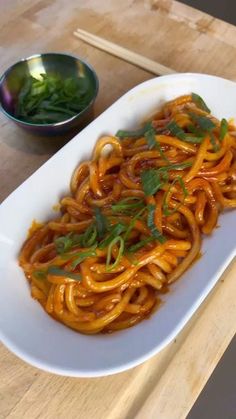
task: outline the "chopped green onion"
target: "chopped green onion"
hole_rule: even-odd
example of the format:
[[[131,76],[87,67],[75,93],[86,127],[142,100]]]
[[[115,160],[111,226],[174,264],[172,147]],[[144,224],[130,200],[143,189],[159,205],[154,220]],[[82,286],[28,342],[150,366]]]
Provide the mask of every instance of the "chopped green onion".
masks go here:
[[[146,132],[145,133],[145,137],[147,141],[149,149],[151,149],[156,148],[156,144],[155,133],[154,129],[151,129]]]
[[[212,131],[216,126],[214,122],[209,118],[205,116],[194,114],[196,113],[190,112],[189,111],[189,116],[190,114],[192,120],[195,121],[202,130],[208,132]]]
[[[186,133],[184,131],[175,121],[171,121],[167,126],[166,128],[169,130],[172,135],[182,140],[183,141],[191,143],[201,143],[203,138],[201,137],[197,137],[189,135]]]
[[[102,249],[106,248],[111,243],[114,238],[118,236],[125,231],[127,227],[123,224],[122,223],[118,223],[111,227],[110,234],[99,244],[99,248]]]
[[[116,136],[120,138],[138,138],[144,136],[144,135],[148,129],[150,129],[152,126],[150,122],[148,122],[148,123],[144,125],[145,126],[137,130],[132,131],[120,130],[118,130],[117,134],[116,132]]]
[[[141,172],[141,179],[143,190],[146,196],[152,195],[156,193],[163,185],[160,174],[157,170],[153,169],[149,169]]]
[[[145,134],[145,137],[147,141],[149,149],[151,149],[156,148],[159,152],[161,157],[165,160],[169,162],[169,160],[166,156],[164,152],[162,151],[160,143],[158,141],[155,136],[155,132],[154,128],[150,128]]]
[[[130,252],[134,252],[145,246],[147,244],[155,240],[155,238],[153,237],[148,237],[148,238],[141,240],[137,243],[129,247],[128,250]]]
[[[84,234],[83,233],[82,243],[83,247],[91,247],[95,243],[97,236],[97,230],[95,224],[91,224],[86,230]]]
[[[80,252],[74,253],[76,254],[71,254],[67,255],[67,259],[70,259],[76,257],[76,259],[74,259],[71,265],[73,269],[79,264],[85,260],[86,258],[91,257],[95,257],[96,255],[96,250],[97,244],[96,244],[91,247],[91,248],[86,251]]]
[[[73,116],[85,108],[89,103],[93,95],[93,88],[87,76],[78,76],[65,78],[58,74],[40,74],[40,80],[31,76],[27,76],[19,93],[15,116],[27,122],[35,122],[41,124],[45,123],[60,122]]]
[[[227,120],[223,118],[221,121],[220,130],[220,141],[224,141],[223,140],[228,131],[228,124]]]
[[[165,193],[163,201],[163,214],[166,216],[168,216],[176,212],[180,206],[184,203],[186,196],[188,196],[188,192],[185,186],[184,182],[180,176],[177,176],[173,181],[169,188]],[[181,187],[184,195],[184,197],[183,201],[176,206],[173,210],[169,210],[168,205],[166,201],[169,193],[171,189],[178,181]]]
[[[135,224],[139,217],[143,214],[146,209],[146,207],[143,208],[134,216],[127,229],[124,235],[124,241],[127,241],[131,232],[134,227]]]
[[[82,278],[80,274],[78,274],[71,272],[65,270],[56,266],[50,266],[48,269],[47,273],[50,275],[60,276],[69,278],[74,279],[80,281],[82,280]]]
[[[108,247],[106,263],[106,270],[108,271],[112,271],[119,263],[122,256],[124,252],[124,239],[120,236],[116,237],[110,242],[110,243]],[[110,264],[112,253],[112,249],[115,244],[119,242],[119,244],[120,244],[118,253],[116,258],[113,264],[111,266]]]
[[[166,240],[165,236],[163,236],[161,232],[156,228],[154,220],[155,210],[155,205],[150,204],[149,203],[148,208],[147,225],[151,232],[152,236],[156,239],[161,243],[164,243]]]
[[[104,237],[107,230],[107,220],[105,216],[102,213],[99,207],[95,207],[94,212],[95,212],[95,216],[97,232],[98,237],[100,240]]]
[[[192,166],[192,163],[190,162],[184,162],[182,163],[176,163],[169,165],[161,167],[157,169],[159,173],[160,172],[174,170],[184,170],[184,169]]]
[[[63,254],[71,250],[72,247],[78,245],[82,245],[83,235],[84,234],[79,234],[81,235],[71,232],[66,235],[67,236],[62,236],[55,239],[54,241],[57,253],[59,254]]]
[[[159,168],[157,169],[148,169],[142,172],[141,175],[141,180],[143,189],[146,196],[152,195],[156,193],[157,191],[161,189],[165,182],[169,181],[168,180],[168,171],[173,170],[182,170],[193,165],[192,164],[191,162],[182,162],[184,163],[179,163],[167,165]]]
[[[212,132],[209,133],[210,137],[210,141],[213,147],[213,151],[216,152],[219,150],[219,146],[216,142],[214,136]]]
[[[200,128],[197,127],[192,124],[190,124],[186,127],[189,132],[190,130],[190,133],[192,133],[199,138],[202,138],[200,137],[204,138],[205,135]],[[188,135],[187,133],[186,135]]]
[[[115,212],[128,212],[131,210],[139,209],[143,207],[144,205],[143,199],[137,197],[133,197],[132,196],[125,198],[117,203],[112,205],[112,211]]]
[[[62,236],[55,239],[54,241],[57,253],[60,254],[64,253],[71,249],[72,245],[73,245],[73,241],[71,237],[72,235],[72,233],[70,233],[65,236]]]
[[[207,106],[203,99],[198,94],[194,93],[192,93],[192,101],[201,109],[209,113],[211,112],[209,108]]]
[[[171,122],[167,124],[166,128],[169,130],[172,135],[182,140],[185,140],[186,135],[184,131],[175,121],[171,121]]]
[[[47,271],[45,270],[37,270],[39,271],[35,271],[31,274],[38,280],[44,280],[46,279]]]

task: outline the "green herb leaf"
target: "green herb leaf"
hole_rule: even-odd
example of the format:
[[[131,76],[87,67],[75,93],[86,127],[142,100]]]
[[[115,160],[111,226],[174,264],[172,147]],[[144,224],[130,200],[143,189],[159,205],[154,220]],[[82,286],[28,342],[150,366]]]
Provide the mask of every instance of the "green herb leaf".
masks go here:
[[[198,107],[203,110],[209,113],[211,112],[210,110],[202,98],[202,97],[195,93],[192,93],[192,100],[197,106]]]
[[[147,206],[148,208],[147,225],[151,232],[152,236],[156,239],[161,243],[164,243],[166,240],[165,236],[162,235],[160,231],[156,228],[154,220],[155,209],[155,205],[148,204],[150,205]]]
[[[119,263],[122,256],[124,252],[124,240],[122,237],[118,236],[119,237],[115,237],[110,243],[108,247],[106,263],[106,269],[108,272],[113,270]],[[110,267],[110,263],[112,254],[112,249],[115,244],[119,242],[119,244],[120,244],[118,253],[116,258],[113,264]]]
[[[106,248],[112,241],[115,238],[125,231],[127,228],[128,227],[121,223],[116,223],[110,230],[110,234],[99,244],[99,248],[102,249]]]
[[[184,182],[180,176],[177,176],[173,181],[169,188],[165,193],[163,201],[163,214],[166,216],[168,216],[176,212],[180,206],[184,203],[186,196],[188,196],[188,192],[185,186]],[[171,189],[178,181],[180,185],[184,195],[184,198],[182,202],[177,205],[174,209],[170,210],[168,207],[167,201],[167,197]]]
[[[220,141],[224,141],[223,140],[228,131],[228,124],[227,120],[223,118],[221,121],[220,130]]]
[[[65,270],[56,266],[50,266],[48,269],[47,273],[50,275],[60,276],[69,278],[74,279],[80,281],[82,280],[82,278],[80,274],[78,274],[71,272]]]
[[[105,216],[102,213],[99,207],[95,207],[94,212],[95,212],[95,216],[97,232],[98,237],[100,240],[104,238],[106,232],[108,227],[107,224],[107,220]]]

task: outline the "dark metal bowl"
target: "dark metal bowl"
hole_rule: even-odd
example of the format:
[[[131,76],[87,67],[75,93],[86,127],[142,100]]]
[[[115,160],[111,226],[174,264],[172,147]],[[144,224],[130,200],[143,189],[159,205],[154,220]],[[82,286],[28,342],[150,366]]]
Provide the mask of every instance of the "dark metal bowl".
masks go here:
[[[92,108],[98,92],[99,85],[97,76],[93,68],[80,58],[74,57],[70,55],[59,53],[46,53],[31,56],[18,62],[10,67],[2,76],[0,80],[0,108],[6,116],[15,122],[18,126],[36,134],[43,135],[59,135],[70,130],[83,125],[89,118],[92,114]],[[63,121],[55,123],[43,124],[36,124],[23,121],[14,116],[19,93],[26,77],[31,75],[37,78],[42,73],[52,74],[56,73],[60,75],[64,78],[84,75],[88,79],[93,91],[93,96],[89,104],[84,109],[74,116]]]

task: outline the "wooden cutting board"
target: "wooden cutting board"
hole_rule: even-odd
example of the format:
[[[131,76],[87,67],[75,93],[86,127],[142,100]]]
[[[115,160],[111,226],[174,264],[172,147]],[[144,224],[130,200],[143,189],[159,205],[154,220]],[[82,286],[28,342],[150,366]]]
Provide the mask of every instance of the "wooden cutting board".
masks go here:
[[[100,92],[96,103],[95,114],[99,114],[125,92],[137,84],[152,77],[149,73],[93,48],[74,38],[72,33],[78,27],[92,32],[146,56],[180,72],[200,72],[213,74],[236,80],[236,28],[231,25],[175,1],[167,0],[85,0],[31,0],[1,2],[0,33],[1,72],[20,58],[39,52],[58,51],[72,53],[86,58],[96,69],[100,82]],[[2,345],[0,349],[0,418],[29,419],[43,418],[120,419],[170,419],[185,418],[206,382],[235,333],[236,327],[236,265],[232,264],[213,291],[177,339],[160,353],[144,364],[124,373],[109,377],[93,379],[76,379],[56,376],[37,370],[17,358]],[[0,115],[0,180],[0,198],[2,200],[68,140],[36,138],[22,131]]]

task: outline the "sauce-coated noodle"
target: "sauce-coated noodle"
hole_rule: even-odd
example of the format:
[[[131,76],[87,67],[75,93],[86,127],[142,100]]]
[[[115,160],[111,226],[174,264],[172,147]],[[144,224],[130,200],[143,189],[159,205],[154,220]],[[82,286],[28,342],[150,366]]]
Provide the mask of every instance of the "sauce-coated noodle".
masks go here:
[[[83,162],[75,170],[71,180],[71,193],[60,201],[61,215],[55,219],[43,224],[34,223],[19,255],[19,262],[31,286],[32,297],[39,301],[49,315],[73,329],[83,333],[109,332],[131,327],[150,315],[161,299],[161,294],[167,291],[170,284],[182,275],[199,255],[202,234],[211,234],[217,223],[219,211],[236,206],[236,148],[235,127],[224,120],[220,122],[210,114],[205,104],[199,96],[193,94],[180,97],[168,103],[141,129],[134,132],[119,131],[116,136],[101,137],[97,142],[90,161]]]

